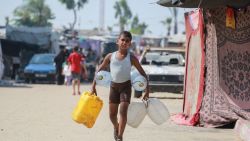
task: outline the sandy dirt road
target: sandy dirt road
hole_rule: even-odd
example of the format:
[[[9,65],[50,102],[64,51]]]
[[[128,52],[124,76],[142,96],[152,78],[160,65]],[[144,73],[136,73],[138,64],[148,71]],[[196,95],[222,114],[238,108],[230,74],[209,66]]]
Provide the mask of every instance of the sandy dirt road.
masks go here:
[[[24,87],[0,87],[0,141],[113,141],[113,128],[108,116],[108,89],[103,87],[97,87],[98,95],[104,100],[104,106],[93,128],[89,129],[82,125],[75,123],[71,118],[71,114],[80,96],[72,96],[72,92],[71,87],[54,85],[41,85],[37,84],[35,85],[27,85]],[[124,141],[240,141],[233,129],[221,129],[194,127],[182,126],[176,125],[170,121],[167,122],[159,126],[154,124],[147,116],[138,128],[134,128],[127,126],[124,136]],[[154,93],[150,96],[158,97],[168,108],[171,114],[182,112],[182,94]],[[81,84],[81,91],[90,90],[90,85],[86,84]]]

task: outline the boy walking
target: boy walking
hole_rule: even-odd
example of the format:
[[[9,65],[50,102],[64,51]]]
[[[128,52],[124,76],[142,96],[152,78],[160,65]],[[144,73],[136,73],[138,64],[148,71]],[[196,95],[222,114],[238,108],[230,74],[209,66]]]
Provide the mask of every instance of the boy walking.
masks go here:
[[[122,141],[123,139],[123,134],[126,126],[127,120],[127,115],[128,107],[130,103],[131,95],[131,85],[130,74],[132,65],[136,67],[136,69],[141,73],[139,74],[143,75],[146,79],[147,77],[144,71],[136,57],[132,54],[130,54],[129,49],[131,45],[132,36],[130,32],[126,31],[122,31],[117,39],[118,51],[108,54],[104,59],[102,63],[99,67],[97,71],[97,72],[104,69],[110,64],[111,82],[109,98],[109,116],[114,128],[114,137],[116,141]],[[148,99],[149,95],[149,88],[147,85],[146,90],[143,99]],[[92,86],[92,94],[96,93],[96,83],[94,79]],[[119,109],[119,120],[117,117],[118,111]]]
[[[82,57],[78,52],[78,47],[75,47],[74,46],[73,51],[70,55],[68,59],[68,61],[70,65],[71,69],[72,81],[73,91],[73,95],[77,94],[76,93],[75,88],[77,84],[78,95],[82,94],[80,92],[80,86],[81,70],[81,62],[83,58]]]

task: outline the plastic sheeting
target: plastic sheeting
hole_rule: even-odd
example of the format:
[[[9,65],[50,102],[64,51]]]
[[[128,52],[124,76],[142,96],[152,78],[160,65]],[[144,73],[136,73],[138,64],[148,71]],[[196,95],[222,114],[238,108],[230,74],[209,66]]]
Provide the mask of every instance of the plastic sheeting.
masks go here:
[[[1,41],[0,43],[0,80],[2,80],[2,78],[4,70],[3,58],[2,54]]]
[[[59,38],[59,34],[58,34],[55,32],[53,32],[51,27],[19,27],[9,26],[10,25],[6,26],[6,39],[16,41],[18,41],[30,44],[34,44],[39,46],[44,49],[49,49],[49,48],[53,49],[50,51],[57,53],[59,50],[59,44],[58,46]]]

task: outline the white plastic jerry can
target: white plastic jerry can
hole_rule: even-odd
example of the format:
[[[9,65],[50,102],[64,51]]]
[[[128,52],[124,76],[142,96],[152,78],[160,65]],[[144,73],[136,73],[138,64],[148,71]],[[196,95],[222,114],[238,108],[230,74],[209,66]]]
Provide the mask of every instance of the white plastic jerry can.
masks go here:
[[[127,124],[132,127],[135,128],[136,128],[141,124],[145,117],[147,113],[146,104],[146,103],[142,101],[138,101],[136,102],[131,102],[131,103],[128,108],[127,120]]]
[[[169,111],[165,105],[159,100],[156,98],[149,98],[148,103],[147,112],[149,117],[155,124],[160,125],[167,121],[169,119],[170,115]]]

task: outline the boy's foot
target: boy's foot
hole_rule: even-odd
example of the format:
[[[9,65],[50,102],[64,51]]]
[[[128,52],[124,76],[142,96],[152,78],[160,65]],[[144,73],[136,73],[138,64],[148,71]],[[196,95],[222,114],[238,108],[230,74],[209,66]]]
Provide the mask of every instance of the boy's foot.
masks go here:
[[[81,95],[81,93],[82,92],[78,91],[78,95]]]
[[[74,91],[72,95],[75,95],[75,93]]]
[[[115,129],[114,127],[114,139],[117,141],[118,137],[118,129]]]
[[[117,138],[117,140],[115,141],[122,141],[122,139]]]

